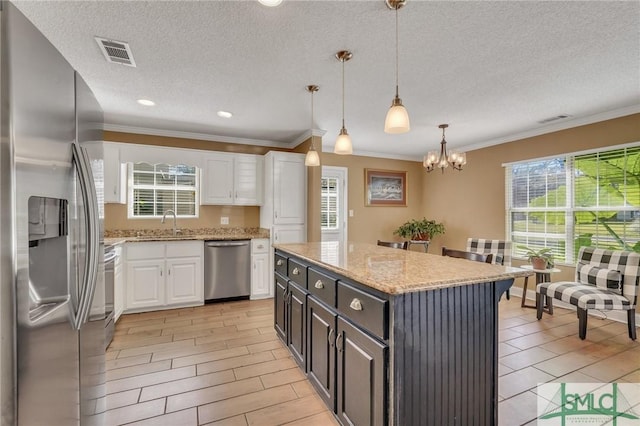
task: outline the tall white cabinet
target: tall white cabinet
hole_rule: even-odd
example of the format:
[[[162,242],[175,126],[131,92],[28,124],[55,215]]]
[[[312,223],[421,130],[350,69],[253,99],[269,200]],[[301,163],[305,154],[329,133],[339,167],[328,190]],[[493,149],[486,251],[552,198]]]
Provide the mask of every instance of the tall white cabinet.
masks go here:
[[[278,244],[306,242],[307,192],[307,171],[304,162],[304,154],[270,151],[264,157],[264,202],[260,212],[260,227],[270,229],[271,244]],[[273,248],[271,247],[269,254],[269,270],[273,271]],[[273,296],[273,274],[269,274],[269,283],[270,295]]]

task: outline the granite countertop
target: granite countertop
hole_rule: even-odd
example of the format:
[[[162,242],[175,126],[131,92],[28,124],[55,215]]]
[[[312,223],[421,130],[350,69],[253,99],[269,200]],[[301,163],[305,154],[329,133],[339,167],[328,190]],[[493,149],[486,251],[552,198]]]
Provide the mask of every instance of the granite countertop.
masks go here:
[[[167,241],[208,240],[238,240],[264,238],[269,238],[269,230],[262,228],[246,228],[228,227],[226,228],[211,228],[183,229],[178,235],[174,236],[172,229],[151,229],[129,230],[113,230],[105,231],[104,240],[105,246],[114,245],[126,242],[144,242]]]
[[[275,244],[275,248],[294,255],[313,264],[318,265],[365,285],[388,294],[399,294],[417,291],[430,290],[534,275],[532,271],[513,267],[507,267],[424,253],[390,248],[364,243],[347,243],[345,248],[341,243],[320,243],[288,244]]]

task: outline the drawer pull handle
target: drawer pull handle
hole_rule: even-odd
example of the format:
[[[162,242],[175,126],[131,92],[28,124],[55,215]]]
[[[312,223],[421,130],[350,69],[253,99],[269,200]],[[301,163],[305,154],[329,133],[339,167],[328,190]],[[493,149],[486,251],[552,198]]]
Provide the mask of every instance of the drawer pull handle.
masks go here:
[[[363,309],[362,303],[361,302],[358,298],[354,298],[351,302],[349,306],[352,309],[358,311],[362,311]]]
[[[278,266],[282,266],[283,264],[283,260],[279,259],[278,261],[277,259],[276,265]]]
[[[339,333],[336,338],[336,342],[335,345],[339,352],[342,352],[342,346],[341,342],[343,338],[343,333]]]
[[[317,280],[315,284],[314,285],[315,288],[318,289],[323,289],[325,287],[322,281],[321,280]]]
[[[295,267],[292,272],[293,275],[299,275],[300,273],[299,269],[296,267]]]

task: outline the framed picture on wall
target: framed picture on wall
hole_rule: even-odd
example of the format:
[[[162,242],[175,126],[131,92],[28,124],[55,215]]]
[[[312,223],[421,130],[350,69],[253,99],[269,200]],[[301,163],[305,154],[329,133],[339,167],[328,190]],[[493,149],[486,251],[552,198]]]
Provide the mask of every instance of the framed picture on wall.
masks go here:
[[[393,171],[385,170],[365,169],[365,200],[367,206],[407,206],[407,171]]]

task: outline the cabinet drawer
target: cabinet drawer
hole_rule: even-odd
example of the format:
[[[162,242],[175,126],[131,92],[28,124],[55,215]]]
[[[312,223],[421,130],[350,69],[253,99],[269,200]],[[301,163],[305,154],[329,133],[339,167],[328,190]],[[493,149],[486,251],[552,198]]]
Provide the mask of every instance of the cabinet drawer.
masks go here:
[[[202,241],[195,242],[189,241],[183,242],[172,242],[166,244],[166,258],[185,257],[199,257],[202,255],[204,246]]]
[[[315,270],[311,267],[308,268],[308,291],[326,303],[330,306],[335,307],[336,295],[336,280],[329,276]]]
[[[338,280],[337,287],[337,307],[347,317],[357,324],[363,327],[384,340],[388,339],[388,305],[387,301],[357,289]]]
[[[287,275],[289,279],[295,282],[303,288],[307,289],[307,267],[304,265],[292,259],[289,259],[288,264],[288,273]]]
[[[251,242],[251,250],[253,254],[267,253],[269,249],[269,240],[267,239],[252,239]]]
[[[275,254],[274,265],[275,271],[279,273],[281,275],[286,277],[287,275],[287,258],[279,254]]]
[[[126,260],[133,260],[156,259],[165,257],[165,244],[160,242],[158,243],[142,243],[137,242],[126,244]]]

